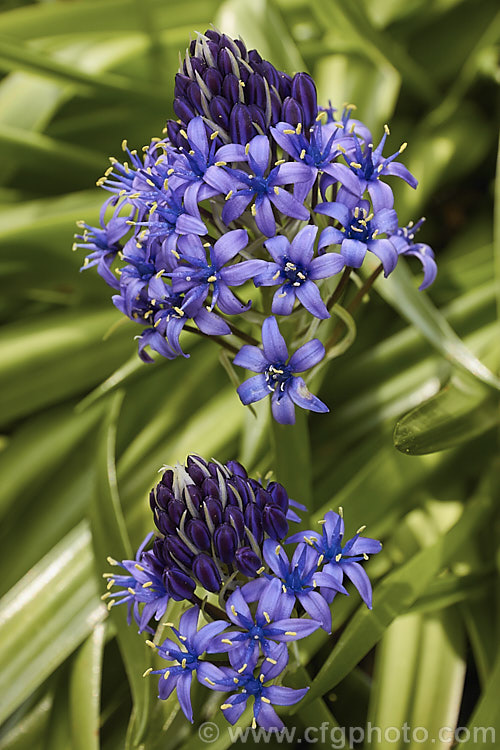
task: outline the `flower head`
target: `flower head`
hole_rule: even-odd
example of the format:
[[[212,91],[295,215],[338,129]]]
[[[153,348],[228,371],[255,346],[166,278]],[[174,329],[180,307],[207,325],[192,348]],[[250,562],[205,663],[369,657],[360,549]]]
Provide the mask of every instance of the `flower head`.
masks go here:
[[[263,262],[263,270],[259,271],[254,280],[255,286],[279,286],[273,298],[272,309],[273,314],[287,315],[292,312],[296,297],[313,316],[324,319],[330,317],[315,281],[333,276],[344,267],[344,259],[337,253],[324,254],[313,259],[315,238],[317,233],[317,227],[309,225],[299,231],[291,243],[283,234],[268,240],[264,243],[274,262]]]
[[[322,535],[314,531],[300,532],[289,537],[288,542],[306,542],[319,554],[318,565],[323,565],[323,571],[335,579],[338,584],[342,584],[344,574],[348,577],[358,590],[363,600],[370,609],[372,605],[372,591],[371,584],[367,575],[360,563],[368,559],[368,555],[380,553],[382,546],[378,540],[360,536],[365,527],[361,527],[352,538],[343,544],[344,528],[343,516],[330,510],[325,516],[323,522]],[[330,589],[322,593],[330,602],[333,598],[335,592]]]
[[[424,272],[424,278],[418,290],[423,290],[430,286],[435,280],[437,273],[437,266],[434,253],[431,247],[427,244],[414,242],[415,236],[426,219],[422,218],[416,223],[411,222],[405,227],[398,228],[390,237],[392,243],[400,256],[412,256],[418,258],[422,265]]]
[[[220,705],[224,715],[229,723],[234,724],[240,718],[246,707],[249,699],[253,697],[253,719],[252,724],[254,728],[258,725],[267,730],[276,729],[281,729],[285,726],[274,709],[273,705],[292,705],[300,701],[310,688],[294,689],[278,685],[267,684],[274,676],[273,665],[268,662],[264,662],[257,677],[251,669],[237,671],[229,667],[224,667],[210,675],[207,685],[210,689],[220,691],[233,693]]]
[[[163,536],[155,541],[155,554],[162,559],[166,569],[178,567],[194,582],[211,592],[218,592],[230,579],[234,582],[234,571],[239,571],[241,581],[255,577],[263,567],[262,542],[267,538],[282,540],[288,532],[288,519],[298,518],[289,508],[290,500],[282,485],[273,481],[265,487],[256,480],[249,478],[240,465],[224,465],[214,461],[207,462],[195,455],[188,457],[186,464],[166,469],[160,482],[151,492],[150,501],[157,527]]]
[[[161,674],[158,685],[160,699],[166,700],[176,687],[180,706],[189,722],[193,722],[193,714],[190,694],[193,672],[196,672],[198,680],[202,681],[205,676],[212,674],[211,665],[200,660],[212,638],[227,628],[228,624],[225,620],[211,622],[198,630],[199,608],[195,606],[189,609],[181,616],[178,629],[171,625],[172,629],[178,640],[178,644],[167,637],[157,649],[158,655],[172,664],[165,668],[151,671],[150,674]]]
[[[342,225],[343,229],[328,227],[322,231],[318,247],[322,249],[329,245],[340,244],[340,253],[346,266],[358,269],[363,264],[367,251],[371,252],[379,258],[384,268],[384,275],[388,276],[396,267],[398,256],[396,249],[389,239],[378,236],[385,233],[389,234],[397,229],[397,215],[393,209],[384,208],[375,213],[370,211],[368,201],[357,201],[355,206],[351,207],[339,201],[322,203],[317,206],[315,211],[334,219]]]
[[[318,339],[313,339],[301,347],[289,358],[285,341],[280,332],[275,317],[269,317],[263,322],[262,333],[263,348],[247,345],[243,346],[234,359],[234,364],[259,373],[245,382],[236,389],[243,404],[247,405],[271,395],[272,412],[275,420],[283,424],[293,424],[295,420],[295,404],[305,409],[324,413],[329,411],[328,407],[308,390],[303,378],[296,375],[309,369],[323,359],[325,352],[323,345]]]

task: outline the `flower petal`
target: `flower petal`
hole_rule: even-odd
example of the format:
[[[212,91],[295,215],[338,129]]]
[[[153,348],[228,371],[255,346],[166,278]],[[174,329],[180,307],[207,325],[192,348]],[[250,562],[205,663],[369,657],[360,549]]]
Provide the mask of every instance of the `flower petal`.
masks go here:
[[[290,244],[287,238],[283,235],[279,235],[265,241],[264,245],[276,263],[281,266],[282,264],[283,257],[289,253]]]
[[[308,220],[310,215],[307,207],[284,188],[278,188],[269,194],[269,198],[279,211],[287,216],[303,220]]]
[[[303,372],[310,369],[321,361],[325,354],[325,348],[321,341],[317,339],[313,339],[296,350],[290,359],[289,366],[293,373]]]
[[[295,304],[296,294],[295,288],[289,284],[285,284],[276,291],[273,297],[271,310],[273,314],[280,315],[290,315]]]
[[[217,269],[222,268],[226,263],[237,255],[248,243],[248,234],[246,230],[242,229],[236,229],[228,232],[220,237],[214,244],[212,253]]]
[[[264,354],[269,363],[283,363],[287,361],[288,357],[288,352],[285,340],[280,332],[276,319],[271,316],[264,320],[262,328],[262,338]]]
[[[316,226],[308,225],[299,231],[292,241],[289,254],[289,258],[295,263],[299,263],[304,266],[308,266],[312,259],[314,251],[314,244],[318,229]]]
[[[240,398],[241,402],[245,405],[261,400],[270,394],[270,392],[266,378],[263,374],[259,374],[248,379],[237,388],[237,392]]]
[[[345,267],[345,263],[344,259],[340,253],[332,252],[330,253],[326,253],[314,259],[311,263],[309,269],[309,279],[314,280],[328,278],[337,274]]]
[[[319,592],[309,591],[310,592],[297,594],[297,597],[304,608],[311,618],[318,621],[323,629],[329,634],[331,631],[331,612],[328,604]]]
[[[330,245],[336,245],[341,244],[344,239],[344,235],[339,229],[329,226],[322,231],[319,239],[318,248],[320,250]]]
[[[190,694],[192,678],[192,670],[185,670],[184,673],[179,676],[177,683],[177,694],[180,706],[187,719],[193,724],[193,714]]]
[[[381,260],[384,270],[384,276],[386,277],[393,271],[397,264],[398,254],[395,248],[388,239],[382,239],[378,240],[373,240],[368,243],[369,250],[377,256]]]
[[[320,319],[326,319],[331,316],[322,299],[318,288],[313,281],[307,280],[296,288],[296,294],[303,306],[305,308],[314,316]]]
[[[263,135],[256,136],[250,141],[248,151],[248,162],[250,167],[256,175],[262,176],[267,169],[269,163],[270,153],[269,139]]]
[[[368,248],[366,244],[358,240],[346,239],[342,242],[341,249],[341,253],[345,261],[345,265],[354,268],[360,268],[363,262]]]
[[[294,377],[291,382],[288,388],[288,392],[293,402],[298,406],[304,409],[316,412],[323,413],[329,412],[329,408],[318,398],[309,391],[304,381],[301,377]]]
[[[276,224],[270,200],[266,195],[258,197],[255,203],[255,219],[258,229],[267,237],[271,237],[275,235],[276,231]]]
[[[233,364],[245,368],[254,372],[261,373],[264,371],[268,364],[263,352],[260,348],[250,345],[244,345],[236,355],[233,360]]]
[[[272,413],[275,420],[281,424],[295,424],[295,411],[293,402],[287,392],[281,392],[277,390],[273,394],[271,403]]]
[[[346,562],[342,561],[341,564],[343,571],[348,577],[357,589],[361,597],[370,610],[372,607],[372,588],[371,583],[367,574],[360,564],[356,562]]]
[[[325,202],[317,205],[314,211],[320,214],[326,215],[340,222],[346,228],[349,224],[351,216],[351,212],[347,206],[339,202]]]

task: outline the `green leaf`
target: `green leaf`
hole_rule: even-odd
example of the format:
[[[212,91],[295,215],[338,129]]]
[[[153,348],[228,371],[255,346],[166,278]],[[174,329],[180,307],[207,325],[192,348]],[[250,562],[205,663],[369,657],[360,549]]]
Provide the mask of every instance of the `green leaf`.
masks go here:
[[[133,559],[132,551],[118,495],[114,452],[115,447],[117,423],[123,398],[123,392],[117,392],[111,400],[107,416],[103,423],[97,444],[96,471],[96,484],[91,506],[92,545],[94,549],[97,571],[105,565],[105,560],[110,554],[117,560]],[[138,636],[135,625],[127,626],[124,621],[124,610],[109,606],[111,619],[116,625],[118,642],[125,667],[133,699],[133,710],[129,735],[132,739],[132,746],[137,747],[146,731],[150,707],[150,687],[147,680],[143,679],[142,674],[150,667],[151,659],[142,637]]]
[[[99,623],[77,653],[72,666],[69,687],[69,698],[70,720],[72,747],[76,750],[99,750],[101,674],[105,634],[105,623]]]
[[[465,741],[460,743],[460,747],[468,747],[480,750],[493,747],[495,742],[495,739],[500,731],[500,713],[498,709],[498,695],[500,687],[500,657],[497,652],[497,657],[484,691],[476,706],[470,722],[467,728],[469,732],[468,737],[464,737]]]
[[[453,330],[447,321],[432,303],[427,295],[418,291],[415,287],[411,276],[407,268],[401,262],[395,271],[386,279],[379,279],[375,282],[375,286],[380,295],[392,306],[410,323],[417,327],[427,340],[449,361],[495,390],[500,390],[500,379],[472,354]]]
[[[419,455],[440,451],[467,442],[489,430],[500,422],[500,412],[498,408],[498,397],[486,393],[483,387],[456,375],[438,394],[414,409],[397,422],[394,432],[394,446],[403,453]]]
[[[92,557],[90,547],[90,533],[86,524],[82,523],[58,544],[7,594],[0,601],[0,670],[2,683],[10,685],[0,707],[0,723],[4,720],[63,662],[86,637],[94,625],[102,620],[105,614],[105,609],[97,596],[97,590],[92,574]]]
[[[275,472],[277,481],[283,484],[289,495],[295,500],[311,508],[312,490],[311,459],[308,424],[308,416],[305,411],[296,407],[296,421],[294,425],[282,425],[278,423],[271,417],[273,447],[274,455],[273,468]]]

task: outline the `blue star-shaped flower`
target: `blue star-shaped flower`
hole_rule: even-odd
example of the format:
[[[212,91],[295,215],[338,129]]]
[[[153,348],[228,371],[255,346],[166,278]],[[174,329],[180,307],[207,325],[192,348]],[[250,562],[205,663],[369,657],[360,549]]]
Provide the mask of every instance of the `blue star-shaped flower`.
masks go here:
[[[285,666],[288,660],[287,642],[302,639],[319,629],[320,623],[314,620],[299,618],[288,618],[274,619],[282,592],[282,582],[274,578],[263,591],[257,605],[255,616],[253,616],[248,605],[239,588],[229,597],[226,606],[226,611],[231,622],[241,630],[236,632],[230,631],[222,636],[216,636],[207,651],[219,652],[228,651],[230,655],[232,664],[240,668],[244,665],[252,670],[256,665],[261,652],[271,664],[283,660]]]
[[[237,219],[242,214],[254,198],[255,200],[252,210],[258,228],[267,237],[275,236],[276,224],[272,206],[286,216],[304,220],[309,219],[309,210],[282,186],[310,181],[313,172],[307,165],[289,162],[272,168],[267,175],[271,153],[269,139],[265,136],[256,136],[249,143],[247,156],[251,174],[241,170],[210,167],[205,176],[205,180],[220,193],[226,193],[226,200],[222,213],[222,220],[226,225]]]
[[[328,407],[308,390],[303,378],[295,375],[310,369],[323,359],[325,352],[323,344],[317,339],[313,339],[301,347],[289,358],[285,341],[280,332],[275,317],[269,317],[263,322],[262,333],[263,348],[247,345],[243,346],[233,360],[236,365],[250,370],[259,374],[247,380],[237,388],[240,399],[245,406],[271,395],[272,413],[277,422],[284,424],[293,424],[295,420],[295,404],[304,409],[324,413],[329,411]]]
[[[180,646],[167,637],[157,649],[158,655],[168,661],[177,663],[163,669],[150,671],[150,674],[161,674],[158,685],[160,699],[166,700],[176,687],[180,706],[189,722],[193,723],[193,714],[190,693],[193,671],[196,671],[198,680],[202,682],[205,676],[211,676],[213,672],[209,663],[201,661],[199,657],[204,654],[209,643],[214,637],[228,627],[228,623],[224,621],[214,621],[198,630],[199,607],[195,606],[189,609],[181,616],[178,629],[171,627],[179,642]]]
[[[344,266],[344,259],[337,253],[328,253],[313,259],[315,238],[317,233],[317,227],[309,225],[298,232],[291,243],[283,234],[270,239],[264,243],[273,258],[274,262],[262,262],[264,270],[260,271],[254,280],[256,287],[280,285],[273,298],[272,309],[273,314],[287,315],[292,312],[296,297],[311,314],[324,320],[330,316],[314,281],[330,277],[339,272]]]
[[[318,247],[322,249],[328,245],[340,244],[340,253],[347,267],[360,268],[368,250],[376,255],[382,263],[386,277],[393,271],[397,264],[398,256],[396,249],[390,240],[379,236],[385,233],[390,234],[397,230],[397,213],[392,209],[384,208],[374,213],[370,211],[368,200],[358,201],[355,206],[351,207],[340,201],[320,203],[316,208],[316,212],[326,215],[342,224],[343,230],[332,227],[325,228],[321,234]]]
[[[331,614],[328,601],[323,594],[324,589],[330,589],[332,593],[348,593],[340,582],[328,572],[318,570],[318,554],[315,549],[304,543],[299,544],[290,561],[282,546],[269,539],[264,541],[263,548],[264,559],[273,573],[282,583],[282,593],[275,611],[275,616],[280,619],[289,617],[297,601],[301,604],[312,619],[318,621],[325,632],[331,633]],[[247,601],[255,601],[272,582],[273,576],[262,577],[243,585],[242,592]],[[321,593],[316,589],[323,588]]]
[[[200,680],[204,684],[212,690],[227,692],[235,690],[239,691],[229,696],[221,706],[225,718],[231,724],[235,724],[245,710],[249,698],[254,697],[252,727],[261,726],[266,730],[281,729],[285,726],[274,709],[272,705],[292,705],[300,701],[310,688],[294,689],[278,685],[265,685],[276,676],[274,666],[265,661],[260,669],[259,677],[255,677],[252,670],[237,671],[229,667],[212,667],[211,673]]]
[[[421,262],[424,272],[424,278],[418,289],[422,291],[431,285],[435,280],[437,273],[437,266],[432,248],[427,244],[414,242],[415,235],[419,230],[425,220],[423,217],[416,223],[411,222],[405,227],[398,228],[395,233],[390,235],[390,240],[395,247],[399,255],[417,257]]]
[[[342,545],[344,533],[344,522],[342,516],[330,510],[325,516],[323,523],[322,535],[314,531],[299,532],[293,535],[287,541],[291,543],[304,541],[312,546],[319,555],[318,564],[324,564],[323,570],[335,579],[338,584],[342,584],[344,573],[351,580],[358,590],[363,600],[370,609],[372,605],[372,589],[370,581],[360,562],[367,559],[369,554],[378,554],[383,547],[378,540],[360,536],[365,527],[360,528],[353,537]],[[331,601],[336,592],[326,590],[322,592],[326,599]]]
[[[245,261],[228,266],[227,264],[248,244],[248,236],[246,230],[232,230],[225,234],[212,245],[208,246],[208,260],[206,249],[199,238],[193,235],[179,239],[180,263],[171,274],[173,291],[177,293],[188,292],[191,301],[197,300],[199,307],[203,304],[211,290],[212,294],[211,302],[207,309],[212,310],[217,305],[224,314],[237,314],[248,310],[251,303],[246,306],[240,303],[230,290],[229,286],[239,286],[251,278],[260,266],[261,261],[253,260]]]

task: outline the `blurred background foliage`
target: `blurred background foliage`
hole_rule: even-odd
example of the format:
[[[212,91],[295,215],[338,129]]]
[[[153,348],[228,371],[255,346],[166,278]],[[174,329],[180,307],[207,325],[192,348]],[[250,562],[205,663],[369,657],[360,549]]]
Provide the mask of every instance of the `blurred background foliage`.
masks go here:
[[[122,0],[2,0],[0,18],[0,517],[0,588],[1,750],[42,750],[138,747],[172,750],[197,744],[196,731],[179,714],[175,699],[157,702],[155,681],[140,678],[152,656],[118,609],[110,617],[99,598],[106,555],[128,556],[151,525],[147,494],[161,464],[182,460],[188,451],[224,460],[238,456],[253,471],[274,470],[297,500],[309,500],[313,521],[331,507],[344,506],[350,532],[363,523],[386,542],[384,552],[368,566],[375,583],[374,610],[368,613],[353,597],[335,603],[333,636],[316,635],[305,642],[288,684],[313,685],[308,697],[286,721],[301,728],[327,721],[334,725],[426,726],[431,736],[442,726],[495,726],[500,742],[499,427],[498,374],[500,362],[500,198],[496,188],[500,15],[496,0]],[[308,441],[305,420],[294,433],[272,430],[262,409],[258,420],[243,410],[210,342],[189,340],[190,360],[141,365],[135,355],[134,325],[121,321],[101,280],[93,272],[79,273],[82,257],[70,249],[76,220],[96,224],[104,194],[93,186],[124,138],[139,148],[160,132],[172,109],[173,76],[190,36],[212,23],[238,37],[286,71],[309,70],[317,80],[321,100],[339,106],[349,100],[375,134],[389,121],[394,149],[407,140],[406,162],[421,183],[417,191],[395,184],[401,221],[429,217],[421,238],[435,249],[440,275],[428,295],[421,295],[405,267],[378,285],[358,316],[355,346],[324,370],[320,396],[333,408],[329,417],[311,416]],[[211,720],[218,703],[200,690],[198,716]],[[228,732],[221,733],[216,750],[230,746]],[[496,194],[497,230],[492,229]]]

